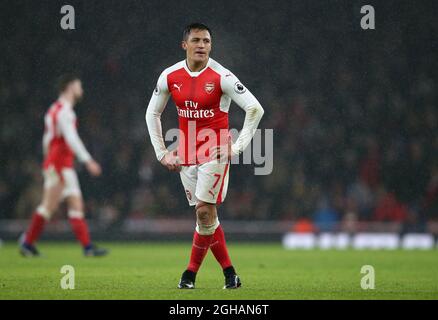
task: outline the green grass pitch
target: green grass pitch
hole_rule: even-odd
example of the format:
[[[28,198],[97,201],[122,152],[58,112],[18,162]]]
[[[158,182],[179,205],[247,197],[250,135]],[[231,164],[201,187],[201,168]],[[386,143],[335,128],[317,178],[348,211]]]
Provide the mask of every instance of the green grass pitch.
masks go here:
[[[330,250],[292,251],[284,250],[280,244],[251,244],[231,243],[229,247],[232,259],[243,283],[243,287],[237,290],[223,290],[223,276],[219,266],[210,251],[198,274],[195,290],[180,290],[176,288],[179,278],[187,263],[190,250],[190,243],[104,243],[112,251],[108,257],[100,258],[84,258],[77,243],[57,243],[41,242],[38,247],[45,257],[25,259],[19,255],[15,244],[7,243],[0,247],[0,299],[269,299],[438,299],[438,254],[437,250],[425,251],[355,251],[351,250],[341,251]],[[60,281],[63,275],[59,271],[63,265],[72,265],[75,269],[75,290],[63,290],[60,286]],[[363,265],[372,265],[375,270],[375,290],[361,290],[360,282],[362,275],[360,271]]]

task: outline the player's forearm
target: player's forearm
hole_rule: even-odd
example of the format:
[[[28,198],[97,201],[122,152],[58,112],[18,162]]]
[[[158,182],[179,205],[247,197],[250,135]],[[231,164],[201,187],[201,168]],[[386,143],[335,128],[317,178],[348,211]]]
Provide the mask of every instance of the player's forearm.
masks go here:
[[[76,130],[71,128],[67,129],[64,133],[64,137],[68,145],[77,157],[82,163],[85,163],[92,159],[91,155],[89,153],[85,147]]]
[[[255,133],[259,123],[264,113],[264,110],[260,104],[255,104],[245,109],[246,113],[244,122],[243,127],[235,143],[231,147],[233,154],[240,154],[248,145],[253,137]]]
[[[165,145],[162,132],[161,117],[170,96],[167,86],[167,82],[166,77],[164,73],[162,73],[157,81],[157,85],[152,95],[147,108],[145,118],[147,127],[151,142],[153,146],[158,161],[161,161],[165,155],[168,151]]]
[[[164,156],[168,152],[165,146],[163,137],[162,132],[161,118],[161,114],[153,110],[153,108],[148,107],[145,118],[150,138],[152,144],[158,161],[161,161]]]

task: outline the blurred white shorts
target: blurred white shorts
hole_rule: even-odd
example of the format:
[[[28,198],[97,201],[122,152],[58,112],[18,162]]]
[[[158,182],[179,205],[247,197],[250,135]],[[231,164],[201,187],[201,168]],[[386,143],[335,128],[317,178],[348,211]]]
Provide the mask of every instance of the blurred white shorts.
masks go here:
[[[53,166],[43,170],[44,182],[44,188],[46,189],[52,187],[57,184],[62,180],[64,184],[64,188],[62,192],[62,199],[70,196],[82,196],[82,195],[78,178],[76,171],[72,168],[63,168],[61,171],[62,178]]]
[[[200,201],[213,204],[219,204],[223,202],[227,193],[229,177],[229,163],[219,163],[216,161],[212,161],[203,164],[187,166],[182,166],[180,173],[181,180],[190,206],[194,206]]]

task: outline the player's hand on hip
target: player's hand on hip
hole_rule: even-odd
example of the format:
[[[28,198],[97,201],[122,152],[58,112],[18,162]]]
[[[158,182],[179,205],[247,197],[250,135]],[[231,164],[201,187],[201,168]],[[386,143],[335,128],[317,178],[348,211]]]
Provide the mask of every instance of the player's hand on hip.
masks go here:
[[[173,151],[167,153],[160,162],[161,162],[162,165],[166,167],[171,171],[179,172],[181,169],[181,163],[180,159],[177,155],[177,151]]]
[[[102,171],[101,166],[95,160],[91,159],[85,164],[87,170],[90,174],[91,175],[96,177],[101,175]]]

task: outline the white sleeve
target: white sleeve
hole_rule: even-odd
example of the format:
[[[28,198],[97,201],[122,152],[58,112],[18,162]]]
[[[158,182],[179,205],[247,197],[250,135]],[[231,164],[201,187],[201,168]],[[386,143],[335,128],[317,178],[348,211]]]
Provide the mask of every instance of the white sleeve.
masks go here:
[[[230,72],[221,76],[221,83],[222,91],[243,109],[246,113],[243,127],[235,143],[231,147],[233,154],[240,154],[248,146],[256,131],[258,125],[264,113],[264,110],[258,101],[254,96],[239,80],[235,75]]]
[[[90,160],[91,156],[85,147],[77,132],[75,121],[76,121],[76,116],[73,110],[66,109],[59,113],[58,122],[59,126],[62,134],[66,142],[71,149],[81,162],[86,162]]]
[[[165,108],[170,96],[167,84],[167,75],[163,72],[159,78],[155,89],[150,100],[146,113],[145,118],[150,138],[155,151],[156,157],[160,162],[168,151],[165,145],[162,133],[161,115]]]

